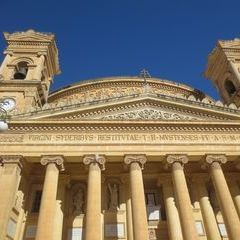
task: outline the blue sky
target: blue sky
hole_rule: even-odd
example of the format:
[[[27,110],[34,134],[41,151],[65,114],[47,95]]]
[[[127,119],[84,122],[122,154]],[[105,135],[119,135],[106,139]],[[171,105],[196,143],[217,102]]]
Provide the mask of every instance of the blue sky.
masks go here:
[[[240,37],[239,18],[240,1],[203,0],[199,1],[187,0],[170,0],[166,1],[156,0],[123,0],[119,1],[111,0],[92,0],[64,1],[50,0],[32,1],[28,0],[10,1],[1,1],[1,12],[0,31],[14,32],[30,29],[46,32],[52,32],[56,34],[57,42],[62,73],[55,78],[52,90],[83,80],[100,77],[115,76],[137,76],[142,68],[146,68],[152,76],[166,79],[186,84],[201,90],[215,98],[218,96],[210,81],[203,78],[202,74],[205,68],[208,54],[212,49],[218,39],[232,39],[236,37]],[[4,49],[6,45],[1,34],[0,43],[0,52]],[[0,61],[4,58],[1,54]]]

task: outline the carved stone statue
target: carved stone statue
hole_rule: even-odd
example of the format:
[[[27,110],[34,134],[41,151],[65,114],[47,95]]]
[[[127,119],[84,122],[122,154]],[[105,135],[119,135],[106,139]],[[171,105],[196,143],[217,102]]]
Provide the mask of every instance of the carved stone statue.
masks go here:
[[[80,188],[75,194],[73,197],[73,214],[78,215],[82,213],[83,213],[84,199],[84,193],[82,188]]]
[[[114,185],[108,184],[109,194],[110,192],[109,199],[109,210],[117,210],[118,208],[118,187],[116,183],[112,184]]]

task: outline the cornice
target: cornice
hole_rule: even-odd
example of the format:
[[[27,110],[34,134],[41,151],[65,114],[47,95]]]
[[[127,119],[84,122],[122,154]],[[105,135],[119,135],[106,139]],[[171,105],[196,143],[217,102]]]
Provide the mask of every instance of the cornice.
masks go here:
[[[0,84],[3,85],[0,87],[5,87],[9,85],[10,86],[14,86],[21,87],[21,88],[26,85],[30,86],[28,85],[36,86],[41,85],[41,81],[39,80],[25,80],[20,82],[19,80],[0,80]]]
[[[229,133],[227,132],[235,133],[240,131],[240,121],[222,122],[217,122],[213,121],[209,122],[196,121],[198,122],[182,121],[118,121],[69,121],[37,120],[28,121],[26,120],[21,121],[11,121],[9,124],[9,132],[22,131],[123,131],[121,130],[129,131],[133,130],[134,131],[179,131],[187,132],[189,131],[200,132],[216,132]]]
[[[148,102],[147,104],[158,106],[179,112],[179,111],[184,113],[191,114],[194,116],[199,116],[202,118],[209,118],[222,120],[227,119],[240,119],[240,110],[236,109],[236,106],[231,105],[228,107],[224,106],[218,102],[214,103],[208,103],[204,101],[198,101],[192,98],[188,99],[181,98],[159,94],[145,93],[147,94],[137,94],[126,96],[98,100],[86,102],[61,102],[56,105],[51,105],[47,104],[42,108],[37,108],[27,113],[19,114],[15,113],[12,118],[44,118],[48,117],[52,118],[60,116],[60,118],[70,118],[71,114],[78,114],[77,111],[87,111],[92,112],[97,111],[97,116],[101,112],[101,108],[104,113],[109,110],[106,110],[109,108],[111,112],[118,110],[122,107],[126,109],[131,104],[145,104],[141,102]],[[95,108],[98,110],[91,110]]]

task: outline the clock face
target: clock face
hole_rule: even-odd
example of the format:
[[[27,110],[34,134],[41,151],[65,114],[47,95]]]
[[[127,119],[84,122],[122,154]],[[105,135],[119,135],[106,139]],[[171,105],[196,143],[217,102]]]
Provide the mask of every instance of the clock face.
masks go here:
[[[0,107],[4,109],[6,111],[10,111],[14,109],[16,105],[16,103],[14,99],[12,98],[6,98],[1,101],[0,99]]]

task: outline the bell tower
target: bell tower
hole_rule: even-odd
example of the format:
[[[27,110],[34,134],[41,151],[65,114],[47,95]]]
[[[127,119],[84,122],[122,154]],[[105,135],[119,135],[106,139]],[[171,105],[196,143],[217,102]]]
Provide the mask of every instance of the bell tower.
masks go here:
[[[206,78],[210,79],[217,88],[222,99],[225,104],[235,103],[239,108],[240,104],[240,39],[233,39],[235,40],[223,41],[218,41],[216,46],[209,56],[206,70],[204,74]]]
[[[29,30],[25,32],[18,32],[10,34],[5,32],[4,36],[8,46],[4,52],[5,57],[0,68],[0,98],[5,97],[15,98],[17,111],[25,112],[29,107],[42,107],[47,101],[50,86],[53,80],[53,76],[60,73],[58,58],[58,52],[55,41],[55,36],[50,33],[40,33],[33,30]]]

